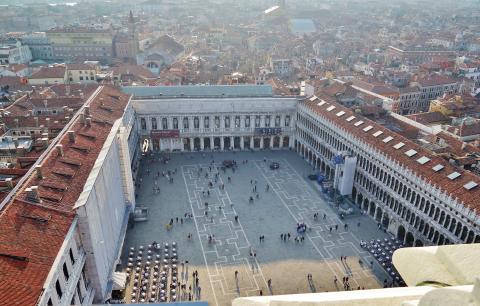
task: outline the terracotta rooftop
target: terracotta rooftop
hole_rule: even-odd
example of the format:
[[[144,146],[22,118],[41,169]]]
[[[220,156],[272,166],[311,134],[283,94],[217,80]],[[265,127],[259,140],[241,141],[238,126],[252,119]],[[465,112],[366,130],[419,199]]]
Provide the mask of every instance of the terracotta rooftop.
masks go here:
[[[65,74],[65,67],[43,67],[41,68],[30,76],[29,79],[36,79],[55,78],[63,78]]]
[[[418,82],[421,86],[425,87],[442,85],[453,84],[457,82],[456,80],[449,77],[435,74],[418,80]]]
[[[428,125],[428,124],[445,122],[450,120],[451,119],[439,112],[426,112],[424,113],[420,113],[416,114],[408,115],[406,117],[411,119],[422,124]]]
[[[93,65],[82,63],[69,63],[71,64],[67,64],[67,70],[95,70],[95,68]]]
[[[335,124],[360,140],[380,151],[384,154],[407,168],[418,176],[445,191],[453,197],[464,203],[465,206],[480,212],[480,202],[477,200],[480,196],[480,188],[477,186],[467,190],[468,183],[472,181],[480,185],[480,178],[471,172],[460,169],[451,165],[443,159],[410,140],[388,129],[373,121],[368,119],[337,103],[326,103],[320,104],[318,99],[313,101],[306,99],[302,103],[320,116],[325,118]],[[447,176],[455,172],[461,173],[459,177],[451,179]],[[436,171],[432,169],[439,164],[443,166],[442,170]],[[366,131],[363,129],[369,126],[372,126]],[[408,156],[407,152],[416,154]],[[354,118],[347,121],[352,115]],[[343,115],[338,115],[343,111]]]
[[[82,123],[81,117],[76,118],[69,129],[75,132],[75,142],[70,142],[68,135],[63,134],[59,142],[63,147],[63,157],[53,146],[41,163],[43,179],[39,179],[34,172],[22,183],[17,192],[0,213],[0,272],[0,305],[11,305],[11,301],[24,305],[35,305],[42,292],[42,287],[74,218],[73,207],[79,196],[99,154],[110,132],[114,121],[122,117],[125,108],[129,100],[129,96],[111,87],[102,87],[96,96],[89,102],[91,118],[91,126]],[[41,203],[32,202],[27,199],[25,189],[32,186],[38,186],[39,195]]]
[[[114,76],[115,75],[131,75],[142,78],[143,79],[155,79],[156,75],[146,68],[144,66],[127,64],[128,65],[123,65],[114,67],[112,68]]]

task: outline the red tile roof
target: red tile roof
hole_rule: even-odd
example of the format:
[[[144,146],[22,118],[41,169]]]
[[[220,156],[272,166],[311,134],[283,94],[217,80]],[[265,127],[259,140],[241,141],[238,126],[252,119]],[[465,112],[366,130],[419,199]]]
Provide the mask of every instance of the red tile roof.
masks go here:
[[[102,87],[97,96],[89,103],[92,122],[90,127],[82,123],[80,117],[73,122],[70,129],[76,132],[75,144],[70,142],[67,135],[63,135],[59,143],[63,145],[64,156],[59,156],[57,151],[54,147],[41,162],[43,179],[38,178],[33,172],[22,185],[15,196],[0,213],[0,305],[12,305],[12,301],[18,302],[22,305],[35,305],[42,292],[42,287],[73,220],[74,216],[73,207],[79,196],[99,154],[111,130],[113,122],[121,117],[128,102],[129,96],[111,87]],[[25,189],[32,186],[38,186],[41,203],[33,203],[27,200]],[[88,151],[76,149],[79,147],[89,147]],[[105,123],[107,119],[110,123]]]
[[[418,80],[418,82],[421,86],[426,87],[442,85],[453,84],[458,82],[456,80],[449,77],[435,74],[432,75]]]
[[[65,67],[43,67],[41,68],[30,76],[29,79],[37,79],[56,78],[63,78],[65,75]]]
[[[480,188],[478,187],[468,190],[463,187],[468,182],[473,181],[480,185],[480,178],[471,172],[455,167],[436,155],[412,141],[370,120],[335,102],[324,103],[322,106],[318,105],[319,100],[311,101],[307,99],[302,103],[314,112],[332,122],[340,128],[345,129],[346,132],[380,151],[387,156],[404,166],[417,175],[430,182],[450,194],[453,198],[457,198],[466,206],[476,210],[477,214],[480,213],[480,202],[476,199],[480,198]],[[446,176],[453,172],[458,172],[462,175],[452,181]],[[423,165],[416,161],[423,156],[431,159]],[[444,168],[438,172],[433,171],[432,167],[440,163]],[[408,157],[405,153],[412,149],[418,152],[414,156]],[[405,144],[401,149],[395,149],[394,145],[401,142]],[[394,138],[386,144],[383,140],[389,135]],[[366,132],[362,129],[370,125],[374,128]],[[335,114],[343,110],[346,113],[339,117]],[[383,132],[380,136],[376,137],[372,135],[378,131]],[[358,126],[353,125],[361,120],[365,123]],[[348,121],[345,119],[351,116],[355,116],[354,120]],[[335,105],[335,109],[329,112],[327,108]],[[319,99],[324,99],[320,95]]]

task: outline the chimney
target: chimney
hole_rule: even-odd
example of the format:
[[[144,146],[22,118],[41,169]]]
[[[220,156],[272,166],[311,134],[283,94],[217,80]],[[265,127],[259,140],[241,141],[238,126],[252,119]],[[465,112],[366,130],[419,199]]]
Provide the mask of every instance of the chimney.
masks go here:
[[[90,115],[90,106],[86,106],[85,105],[84,110],[85,115],[88,115],[86,116]]]
[[[91,117],[87,117],[86,120],[86,124],[89,128],[91,125],[92,118]]]
[[[27,194],[27,199],[33,202],[37,202],[38,203],[40,202],[40,198],[38,192],[38,186],[34,186],[30,187],[25,189],[25,190]]]
[[[11,178],[6,178],[5,181],[9,189],[13,189],[13,179]]]
[[[58,154],[58,156],[62,156],[62,157],[64,156],[63,145],[59,144],[55,146],[57,150]]]
[[[68,131],[68,133],[69,141],[73,143],[75,142],[75,132],[72,130]]]
[[[40,165],[36,165],[38,166],[35,166],[37,178],[39,179],[43,179],[42,168],[42,166]]]
[[[34,117],[35,125],[37,128],[39,125],[39,118],[38,117]]]

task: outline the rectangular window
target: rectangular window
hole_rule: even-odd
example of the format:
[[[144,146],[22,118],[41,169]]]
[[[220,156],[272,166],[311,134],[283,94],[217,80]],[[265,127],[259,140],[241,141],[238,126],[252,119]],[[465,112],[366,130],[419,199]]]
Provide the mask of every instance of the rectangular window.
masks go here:
[[[290,123],[290,116],[288,115],[286,116],[285,117],[285,127],[289,127]]]
[[[231,117],[227,116],[224,118],[225,128],[230,128],[230,118]]]
[[[72,249],[69,250],[69,255],[72,266],[75,264],[75,260]]]
[[[260,116],[255,116],[255,126],[256,128],[260,127]]]
[[[270,123],[271,117],[272,116],[268,115],[266,116],[265,117],[265,127],[270,127]]]
[[[278,114],[275,118],[275,127],[280,127],[280,123],[281,119],[279,115]]]
[[[194,129],[199,129],[199,119],[198,117],[194,117]]]
[[[248,128],[250,127],[250,116],[245,116],[245,127]]]
[[[55,286],[56,290],[59,300],[61,300],[63,294],[61,286],[59,280],[57,280]]]
[[[173,119],[173,129],[178,129],[178,120],[175,116]]]
[[[235,119],[235,128],[239,128],[240,126],[240,116],[236,116]]]
[[[209,117],[205,117],[204,120],[204,128],[208,129],[209,127]]]
[[[216,116],[214,120],[215,120],[215,128],[220,128],[220,117],[218,116]]]
[[[184,129],[188,129],[189,127],[189,122],[188,117],[184,117],[183,120],[183,127]]]
[[[162,118],[162,127],[164,130],[168,129],[168,123],[167,118]]]
[[[68,269],[66,263],[64,263],[63,266],[63,273],[65,277],[65,278],[68,282],[69,276],[69,274]]]

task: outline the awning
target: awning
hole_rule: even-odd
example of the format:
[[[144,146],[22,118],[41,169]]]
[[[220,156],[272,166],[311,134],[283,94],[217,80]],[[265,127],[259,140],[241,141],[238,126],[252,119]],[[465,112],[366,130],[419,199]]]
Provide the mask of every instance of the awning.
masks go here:
[[[124,290],[126,286],[127,280],[127,273],[119,272],[114,272],[113,275],[113,290]]]

